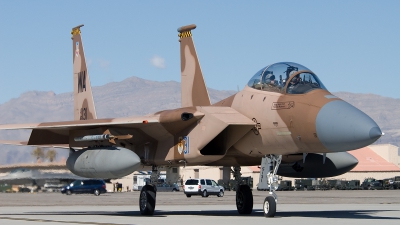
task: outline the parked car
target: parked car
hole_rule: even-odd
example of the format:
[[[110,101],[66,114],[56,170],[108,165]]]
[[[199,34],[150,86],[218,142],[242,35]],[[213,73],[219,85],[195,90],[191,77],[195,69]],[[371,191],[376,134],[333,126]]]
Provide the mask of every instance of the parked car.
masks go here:
[[[61,193],[69,195],[73,194],[71,193],[78,194],[87,193],[96,195],[97,196],[101,194],[102,193],[106,193],[106,185],[104,181],[102,180],[76,180],[61,189]]]
[[[184,193],[188,198],[192,196],[193,195],[200,195],[203,197],[207,197],[210,195],[216,195],[219,197],[223,197],[224,195],[224,187],[217,184],[214,180],[208,179],[189,179],[185,182],[184,189]]]

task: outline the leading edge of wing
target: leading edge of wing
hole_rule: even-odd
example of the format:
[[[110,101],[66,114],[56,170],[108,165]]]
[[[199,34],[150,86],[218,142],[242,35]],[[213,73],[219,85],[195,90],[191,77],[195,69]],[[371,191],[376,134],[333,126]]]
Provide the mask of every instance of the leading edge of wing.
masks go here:
[[[93,127],[106,126],[119,125],[140,124],[144,124],[159,123],[159,115],[153,115],[151,116],[137,117],[121,118],[101,119],[85,120],[73,121],[51,122],[38,123],[22,124],[4,124],[0,125],[0,130],[28,129],[60,129],[64,128],[85,127]]]

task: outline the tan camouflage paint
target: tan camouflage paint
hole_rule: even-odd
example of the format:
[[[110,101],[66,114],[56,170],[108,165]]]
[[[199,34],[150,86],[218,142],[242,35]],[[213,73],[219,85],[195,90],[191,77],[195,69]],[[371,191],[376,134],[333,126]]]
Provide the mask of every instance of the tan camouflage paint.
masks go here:
[[[192,24],[192,25],[185,26],[178,29],[180,40],[181,72],[181,88],[182,92],[181,95],[182,107],[199,106],[207,106],[211,105],[208,93],[202,73],[201,69],[191,34],[191,30],[196,28],[196,25]]]
[[[92,93],[90,82],[89,74],[87,68],[84,52],[80,28],[84,25],[80,25],[73,28],[71,34],[72,34],[73,56],[73,71],[74,93],[74,120],[89,120],[97,118]]]
[[[301,153],[328,153],[330,151],[324,147],[317,137],[315,123],[317,115],[322,106],[331,101],[340,100],[339,98],[326,98],[327,95],[333,95],[329,92],[321,89],[304,94],[286,94],[286,86],[283,90],[283,94],[279,93],[259,90],[246,86],[242,91],[230,97],[215,104],[216,105],[232,107],[242,114],[253,118],[258,123],[257,132],[250,132],[233,146],[237,150],[248,156],[260,157],[266,154],[284,154],[282,155]],[[300,73],[306,71],[299,71],[298,73],[294,73],[291,78]],[[305,72],[313,73],[310,70]]]

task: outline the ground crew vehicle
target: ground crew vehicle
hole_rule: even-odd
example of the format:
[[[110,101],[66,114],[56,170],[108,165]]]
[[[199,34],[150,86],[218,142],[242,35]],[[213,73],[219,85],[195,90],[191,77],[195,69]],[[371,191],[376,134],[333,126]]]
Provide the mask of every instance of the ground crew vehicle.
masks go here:
[[[279,186],[277,190],[278,191],[290,191],[295,189],[292,186],[292,181],[288,180],[282,180],[284,181],[280,181]]]
[[[345,190],[346,188],[345,189],[346,182],[345,180],[337,179],[330,179],[332,180],[327,180],[329,188],[329,189],[340,190]]]
[[[400,189],[400,176],[395,176],[394,179],[394,184],[393,185],[394,189]]]
[[[383,181],[381,180],[377,180],[374,178],[366,178],[361,185],[364,190],[379,190],[383,189]]]
[[[314,190],[314,188],[312,184],[312,181],[314,180],[308,179],[295,179],[295,190]]]
[[[394,187],[395,181],[394,183],[394,178],[385,178],[387,179],[383,179],[383,189],[390,190],[394,189]]]
[[[359,190],[361,189],[360,184],[360,180],[349,180],[351,181],[346,181],[345,184],[345,189],[348,190]]]

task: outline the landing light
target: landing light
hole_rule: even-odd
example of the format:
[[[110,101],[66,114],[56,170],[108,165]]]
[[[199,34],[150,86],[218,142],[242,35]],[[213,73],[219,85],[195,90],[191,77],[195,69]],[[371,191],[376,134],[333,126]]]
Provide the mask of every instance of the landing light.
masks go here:
[[[275,182],[271,184],[271,189],[275,191],[278,189],[279,185],[277,182]]]

